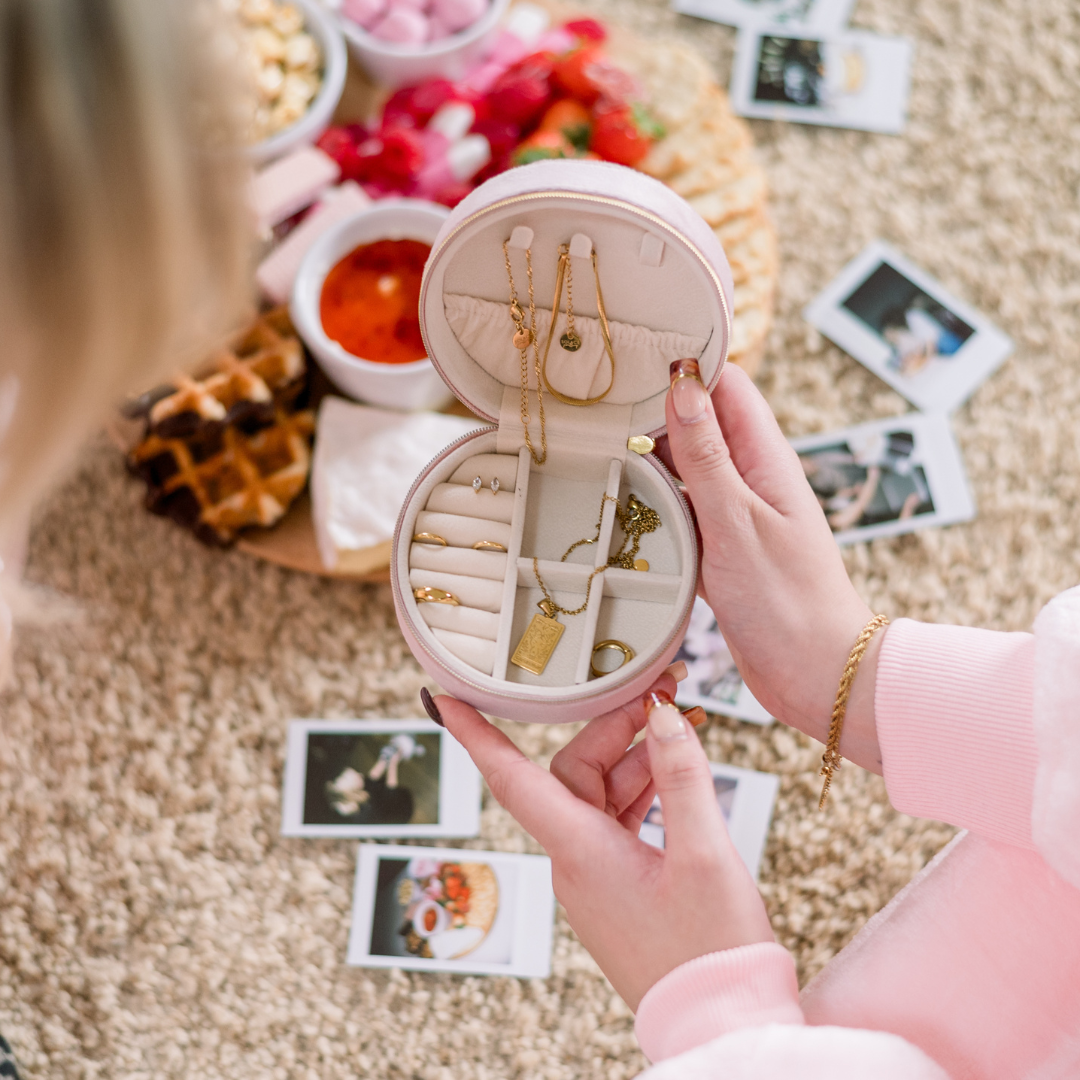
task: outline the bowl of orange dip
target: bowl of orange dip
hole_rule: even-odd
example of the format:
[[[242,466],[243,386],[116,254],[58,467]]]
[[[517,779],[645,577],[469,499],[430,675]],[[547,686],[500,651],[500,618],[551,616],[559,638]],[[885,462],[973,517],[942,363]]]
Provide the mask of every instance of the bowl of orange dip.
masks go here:
[[[291,305],[292,322],[331,381],[348,396],[376,405],[400,409],[433,409],[448,403],[452,395],[426,355],[419,327],[419,295],[423,269],[432,243],[449,211],[444,207],[420,199],[383,200],[330,228],[307,252],[295,279]]]

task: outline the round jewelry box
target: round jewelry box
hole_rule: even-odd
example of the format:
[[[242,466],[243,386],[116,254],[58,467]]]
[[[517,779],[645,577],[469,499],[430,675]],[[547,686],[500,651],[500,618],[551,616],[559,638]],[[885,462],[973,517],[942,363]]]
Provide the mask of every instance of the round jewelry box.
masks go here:
[[[491,714],[525,722],[572,722],[602,714],[643,693],[679,648],[694,600],[698,557],[693,518],[671,475],[649,450],[663,430],[671,361],[693,358],[710,390],[719,379],[731,340],[732,280],[722,249],[711,229],[684,200],[656,180],[621,166],[585,161],[543,161],[506,172],[480,186],[452,211],[433,244],[421,290],[420,319],[429,357],[456,395],[492,424],[451,444],[422,472],[406,499],[395,532],[391,576],[396,609],[405,638],[424,670],[448,692]]]

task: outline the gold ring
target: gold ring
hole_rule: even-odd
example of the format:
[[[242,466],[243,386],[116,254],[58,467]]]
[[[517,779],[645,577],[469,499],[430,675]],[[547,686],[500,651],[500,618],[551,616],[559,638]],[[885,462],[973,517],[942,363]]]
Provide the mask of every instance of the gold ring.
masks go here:
[[[500,543],[488,540],[480,540],[472,545],[475,550],[499,552],[507,553],[508,549]]]
[[[460,601],[451,592],[433,587],[421,587],[413,590],[414,597],[418,603],[428,602],[460,607]]]
[[[436,534],[425,532],[414,534],[412,538],[413,542],[423,544],[435,546],[448,546],[448,542],[442,537]]]
[[[635,651],[619,640],[609,639],[600,642],[594,647],[590,664],[590,671],[594,678],[600,678],[617,670],[635,658]],[[603,671],[598,669],[595,664],[596,654],[605,650],[614,650],[622,653],[623,657],[622,663],[616,668],[611,671]]]

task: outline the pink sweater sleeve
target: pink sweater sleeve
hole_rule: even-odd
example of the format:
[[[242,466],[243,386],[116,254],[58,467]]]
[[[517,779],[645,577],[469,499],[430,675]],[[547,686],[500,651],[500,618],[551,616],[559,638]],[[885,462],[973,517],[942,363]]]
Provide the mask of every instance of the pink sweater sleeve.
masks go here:
[[[920,1050],[892,1033],[836,1027],[806,1027],[798,999],[798,987],[793,960],[787,950],[775,943],[762,943],[709,954],[681,965],[653,986],[642,1001],[637,1012],[637,1033],[644,1053],[657,1064],[639,1080],[784,1080],[812,1074],[837,1080],[948,1080],[944,1071]]]
[[[1035,641],[1033,635],[925,624],[902,618],[888,628],[879,657],[875,703],[877,727],[886,784],[892,804],[903,813],[954,823],[993,840],[1033,849],[1031,814],[1038,757],[1033,720]]]

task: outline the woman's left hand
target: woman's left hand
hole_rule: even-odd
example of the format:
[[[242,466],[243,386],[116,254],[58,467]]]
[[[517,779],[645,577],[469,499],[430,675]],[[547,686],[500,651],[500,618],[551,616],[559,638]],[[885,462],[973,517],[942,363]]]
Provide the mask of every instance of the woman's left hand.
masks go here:
[[[693,729],[673,705],[661,704],[649,709],[647,739],[628,749],[648,718],[642,698],[591,722],[553,759],[550,773],[524,756],[508,738],[468,705],[445,695],[434,699],[446,727],[469,751],[497,801],[544,847],[552,861],[554,890],[575,932],[632,1010],[652,985],[682,963],[711,952],[774,939],[760,894],[730,839],[717,801],[706,755]],[[667,846],[661,851],[639,840],[637,833],[656,793],[660,797]],[[665,673],[652,688],[670,696],[675,691],[674,679]]]

